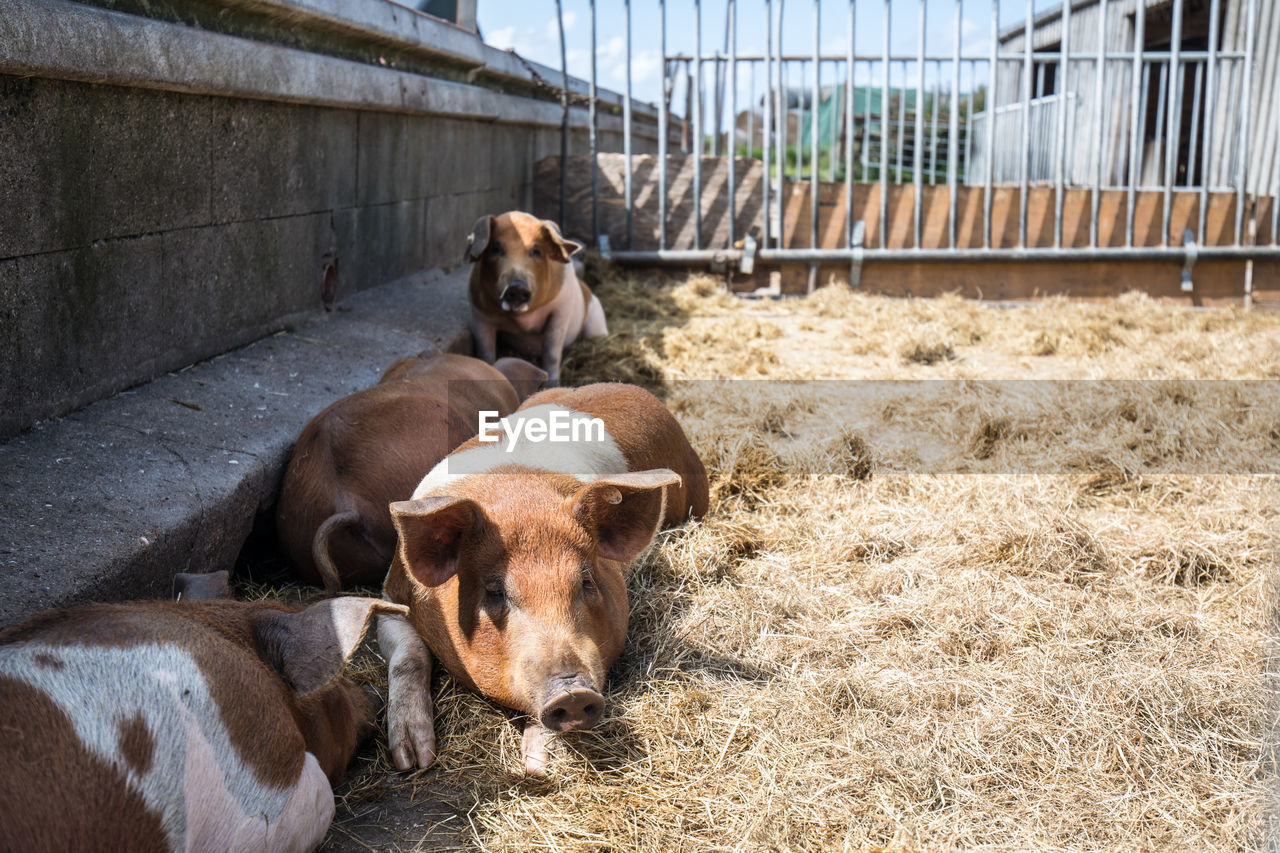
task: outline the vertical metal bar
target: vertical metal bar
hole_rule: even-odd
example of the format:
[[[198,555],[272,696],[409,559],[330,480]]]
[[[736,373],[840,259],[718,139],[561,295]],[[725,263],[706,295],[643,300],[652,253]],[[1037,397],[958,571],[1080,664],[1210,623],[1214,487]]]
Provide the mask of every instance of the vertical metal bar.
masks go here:
[[[959,162],[958,161],[958,128],[960,87],[962,12],[963,0],[956,0],[953,23],[954,31],[952,82],[948,122],[947,175],[949,191],[948,228],[948,245],[954,249],[957,244],[957,207]]]
[[[736,173],[737,79],[735,0],[728,0],[727,11],[727,25],[729,29],[729,68],[728,72],[729,102],[729,131],[727,147],[728,162],[728,248],[733,248],[736,238],[736,192],[737,188]]]
[[[1155,137],[1152,150],[1155,160],[1155,173],[1158,177],[1162,172],[1160,156],[1163,152],[1162,148],[1165,138],[1164,132],[1166,111],[1166,91],[1168,87],[1168,66],[1162,63],[1158,67],[1158,77],[1155,126]],[[1155,181],[1159,184],[1160,178],[1156,177]],[[1157,66],[1152,66],[1153,73]]]
[[[858,0],[849,0],[849,55],[845,60],[845,246],[851,246],[854,241],[854,60],[854,30],[855,6]],[[1276,228],[1271,228],[1273,234]]]
[[[1034,0],[1027,0],[1024,30],[1023,89],[1021,141],[1020,204],[1019,229],[1019,246],[1025,248],[1027,244],[1027,229],[1030,159],[1030,105],[1034,70],[1033,61],[1033,34]]]
[[[806,108],[804,94],[805,63],[802,59],[799,63],[800,91],[798,98],[798,116],[796,142],[796,152],[797,158],[796,179],[801,182],[805,176],[804,170],[805,160],[805,155],[803,143],[803,131],[805,127],[805,120]]]
[[[905,142],[904,138],[906,121],[907,63],[905,59],[901,64],[902,70],[902,84],[900,92],[897,128],[896,183],[903,184],[902,176],[905,152]]]
[[[694,239],[694,249],[702,249],[702,205],[701,201],[702,179],[702,161],[704,150],[704,143],[702,123],[703,115],[702,103],[703,97],[701,22],[701,0],[694,0],[694,27],[695,37],[694,74],[695,78],[694,137],[692,152],[694,158],[693,169],[693,207],[695,228]]]
[[[873,90],[871,84],[866,89],[866,97],[864,101],[864,108],[862,134],[862,145],[860,153],[861,177],[863,182],[870,182],[870,158],[872,99]],[[870,83],[873,79],[873,61],[866,62],[868,74],[867,78]]]
[[[1140,116],[1144,105],[1140,104],[1145,88],[1143,84],[1145,23],[1145,4],[1139,1],[1135,15],[1135,22],[1131,88],[1131,104],[1129,182],[1127,197],[1125,246],[1129,247],[1133,246],[1136,190],[1140,175],[1138,162],[1143,141],[1144,129],[1140,124]]]
[[[892,0],[884,0],[883,17],[883,70],[880,133],[881,154],[880,183],[881,189],[879,226],[881,247],[888,248],[888,173],[889,157],[888,136],[890,131],[887,120],[891,113],[890,106],[890,58],[891,10]]]
[[[598,240],[600,231],[599,208],[598,136],[597,93],[597,19],[596,0],[590,0],[591,36],[591,54],[588,109],[589,113],[589,146],[592,195],[592,241]]]
[[[765,78],[764,113],[762,124],[762,202],[761,207],[763,247],[770,248],[771,221],[770,197],[772,161],[771,156],[773,125],[772,56],[772,0],[765,0],[766,20]]]
[[[667,245],[667,174],[668,116],[671,91],[668,87],[668,68],[666,52],[666,0],[659,0],[660,18],[660,47],[662,74],[662,103],[659,115],[659,139],[658,148],[659,172],[659,250],[665,250]],[[595,61],[595,52],[593,48],[593,69]]]
[[[1170,220],[1172,209],[1172,188],[1176,177],[1176,173],[1181,117],[1180,55],[1183,7],[1183,0],[1173,0],[1172,13],[1167,117],[1168,125],[1166,135],[1167,140],[1165,168],[1165,182],[1163,200],[1162,235],[1161,245],[1168,245],[1170,237]]]
[[[1000,0],[992,0],[991,31],[991,41],[989,65],[989,83],[984,105],[986,128],[986,154],[984,184],[984,195],[983,248],[990,248],[992,244],[992,191],[994,175],[994,144],[996,128],[996,103],[998,78],[999,20]]]
[[[775,201],[777,217],[777,245],[785,248],[785,207],[784,202],[786,179],[786,152],[788,136],[786,94],[784,90],[783,31],[785,0],[778,0],[777,39],[777,78],[776,87],[778,131],[777,136],[777,192]]]
[[[929,136],[929,162],[928,169],[930,186],[935,186],[937,182],[937,172],[936,163],[937,157],[939,108],[941,99],[942,77],[942,64],[940,60],[933,63],[935,70],[935,83],[931,91],[931,116]]]
[[[834,183],[836,179],[836,172],[835,165],[838,158],[838,152],[836,148],[836,142],[839,136],[836,123],[837,117],[834,113],[835,102],[831,101],[831,121],[832,135],[828,147],[828,181]],[[838,73],[839,63],[829,63],[830,67]],[[839,88],[837,84],[832,87],[832,98]]]
[[[916,97],[913,148],[913,207],[914,245],[917,249],[922,247],[923,166],[923,112],[924,90],[925,42],[926,0],[919,0],[918,28]]]
[[[964,103],[965,127],[962,134],[964,138],[964,151],[963,161],[966,177],[966,184],[970,183],[969,179],[972,160],[972,138],[975,92],[977,77],[976,62],[970,60],[967,64],[969,72],[969,85],[964,96]]]
[[[1066,152],[1068,133],[1068,125],[1066,112],[1067,100],[1067,93],[1070,89],[1070,28],[1071,2],[1062,3],[1060,54],[1055,92],[1058,137],[1056,143],[1055,188],[1054,248],[1062,247],[1066,170]]]
[[[560,152],[560,178],[557,222],[561,229],[565,230],[567,183],[568,129],[569,119],[567,57],[565,42],[565,34],[561,0],[556,0],[556,4],[562,72],[562,80],[560,96],[562,110]]]
[[[812,33],[813,69],[811,79],[810,140],[810,210],[811,214],[810,233],[810,245],[814,248],[818,248],[819,178],[819,157],[820,151],[819,138],[820,98],[820,44],[821,0],[814,0]],[[810,282],[811,288],[815,282],[817,269],[815,264],[810,266]]]
[[[1249,163],[1248,158],[1251,125],[1253,56],[1255,48],[1255,31],[1257,19],[1256,0],[1249,0],[1247,9],[1245,54],[1243,67],[1240,131],[1238,137],[1239,143],[1237,147],[1237,164],[1235,172],[1235,181],[1237,188],[1237,197],[1235,221],[1235,244],[1240,245],[1243,238],[1243,222]]]
[[[1275,163],[1273,169],[1274,182],[1272,192],[1272,201],[1271,242],[1273,246],[1280,245],[1280,135],[1277,136],[1276,145]],[[1280,121],[1280,85],[1275,86],[1276,101],[1274,106],[1273,121]]]
[[[632,149],[632,88],[631,59],[632,53],[631,30],[631,0],[624,0],[625,14],[626,80],[626,87],[624,105],[624,118],[625,197],[626,217],[626,245],[629,250],[633,248],[633,172]]]
[[[1199,217],[1197,235],[1197,241],[1201,246],[1206,244],[1207,217],[1209,200],[1210,168],[1213,143],[1214,116],[1217,96],[1217,51],[1219,36],[1220,0],[1210,0],[1208,56],[1206,61],[1204,139],[1201,157],[1201,185],[1198,209]]]
[[[1193,106],[1189,137],[1189,153],[1186,163],[1186,174],[1183,186],[1189,189],[1193,186],[1195,167],[1197,160],[1199,137],[1201,129],[1200,122],[1203,92],[1202,81],[1204,68],[1202,63],[1196,61],[1193,88]]]
[[[1106,65],[1107,0],[1100,0],[1094,87],[1094,111],[1095,151],[1094,177],[1091,195],[1090,248],[1098,247],[1099,232],[1100,196],[1102,183],[1103,165],[1105,154],[1103,149],[1105,142],[1103,101],[1104,97]]]

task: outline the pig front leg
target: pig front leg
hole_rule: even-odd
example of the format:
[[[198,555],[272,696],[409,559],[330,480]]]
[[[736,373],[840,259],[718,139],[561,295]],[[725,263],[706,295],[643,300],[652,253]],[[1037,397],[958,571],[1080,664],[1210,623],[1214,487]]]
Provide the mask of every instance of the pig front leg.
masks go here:
[[[436,744],[433,720],[434,710],[429,691],[432,663],[431,652],[405,616],[382,614],[378,616],[377,634],[380,649],[388,664],[388,693],[387,726],[389,745],[395,766],[400,770],[428,767],[435,760]]]
[[[542,366],[548,375],[543,384],[547,388],[558,387],[560,383],[560,369],[561,359],[567,335],[567,325],[563,316],[553,313],[549,318],[543,333]]]
[[[522,754],[526,776],[543,777],[547,775],[547,769],[550,759],[550,755],[548,747],[555,734],[544,727],[536,720],[530,719],[526,724],[522,739]]]
[[[479,358],[489,364],[493,364],[497,358],[496,352],[497,328],[494,324],[477,312],[473,310],[469,326],[473,338],[475,357]]]

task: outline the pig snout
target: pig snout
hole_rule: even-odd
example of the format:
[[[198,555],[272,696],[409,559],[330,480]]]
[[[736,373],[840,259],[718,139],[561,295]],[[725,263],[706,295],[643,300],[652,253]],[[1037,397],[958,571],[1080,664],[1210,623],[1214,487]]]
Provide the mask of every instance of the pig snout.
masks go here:
[[[604,706],[603,696],[582,676],[555,678],[548,687],[547,700],[538,715],[540,723],[549,730],[557,732],[591,728],[600,720]]]
[[[518,311],[527,307],[531,299],[531,289],[525,281],[516,279],[508,282],[504,287],[500,296],[500,300],[504,310],[513,311]]]

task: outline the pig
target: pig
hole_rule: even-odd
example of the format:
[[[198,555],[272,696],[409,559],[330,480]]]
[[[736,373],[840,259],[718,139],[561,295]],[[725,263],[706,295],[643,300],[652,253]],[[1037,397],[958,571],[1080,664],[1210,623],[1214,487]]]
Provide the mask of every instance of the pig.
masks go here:
[[[282,551],[298,576],[307,583],[320,584],[330,593],[355,585],[382,583],[394,552],[396,535],[388,510],[389,502],[408,498],[417,482],[456,445],[472,434],[478,410],[485,409],[508,413],[539,386],[546,374],[533,364],[514,358],[502,359],[492,366],[473,358],[450,353],[401,359],[389,367],[377,385],[342,398],[316,415],[301,433],[285,475],[277,510],[277,535]]]
[[[550,388],[559,384],[563,349],[579,339],[605,336],[609,332],[602,304],[581,279],[577,265],[571,259],[583,246],[562,236],[556,224],[516,210],[499,215],[480,217],[469,236],[465,259],[473,264],[469,281],[469,295],[472,311],[470,325],[477,355],[489,363],[495,362],[499,333],[515,350],[540,359]]]
[[[335,812],[332,785],[340,779],[361,738],[371,733],[373,708],[364,694],[339,675],[346,660],[361,641],[372,613],[402,613],[405,608],[370,598],[334,598],[294,613],[276,604],[186,600],[84,605],[43,612],[0,632],[0,829],[6,849],[30,851],[101,850],[172,850],[300,851],[313,849],[323,840]]]
[[[388,734],[394,763],[401,769],[431,764],[436,752],[429,682],[433,655],[463,684],[502,705],[529,716],[522,743],[525,771],[532,776],[546,773],[548,740],[555,733],[592,727],[604,713],[604,677],[624,646],[629,610],[623,568],[646,548],[659,528],[702,517],[708,508],[708,482],[704,466],[675,419],[655,397],[636,386],[607,383],[544,391],[528,399],[514,415],[502,442],[486,442],[474,436],[429,472],[408,499],[390,506],[400,541],[383,589],[385,599],[408,606],[409,614],[378,617],[378,641],[389,666]],[[599,430],[562,443],[506,442],[512,433],[529,437],[528,423],[570,420],[592,425],[599,419]]]

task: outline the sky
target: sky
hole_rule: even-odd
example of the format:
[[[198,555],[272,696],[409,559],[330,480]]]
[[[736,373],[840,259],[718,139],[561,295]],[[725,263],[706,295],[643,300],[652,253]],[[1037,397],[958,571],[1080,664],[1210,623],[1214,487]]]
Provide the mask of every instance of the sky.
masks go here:
[[[857,54],[882,54],[884,3],[891,2],[890,17],[892,52],[914,56],[918,49],[918,23],[924,1],[926,52],[949,55],[954,51],[955,0],[864,0],[856,5],[855,37]],[[558,69],[561,65],[555,0],[478,0],[478,22],[484,41],[500,48],[512,48],[527,58]],[[656,102],[661,95],[660,0],[634,0],[632,7],[632,95],[641,101]],[[622,92],[626,83],[625,11],[627,0],[596,0],[598,81],[600,86]],[[569,74],[587,79],[590,72],[591,0],[563,0]],[[992,0],[962,0],[961,54],[986,56],[989,51]],[[783,28],[784,49],[788,54],[812,54],[814,0],[786,1]],[[667,0],[667,53],[693,54],[695,42],[695,5],[693,0]],[[739,0],[736,4],[738,21],[738,55],[763,54],[765,47],[764,0]],[[823,54],[845,54],[848,43],[848,3],[843,0],[827,0],[823,3],[819,40]],[[701,4],[703,54],[725,49],[726,0],[707,0]],[[1005,0],[1000,5],[1001,28],[1025,20],[1027,1]],[[747,68],[740,65],[739,102],[744,108],[752,88]],[[1036,13],[1057,5],[1057,0],[1033,0]],[[756,72],[756,100],[763,86],[763,68]],[[865,65],[858,72],[858,83],[868,83]],[[679,112],[683,97],[678,94],[672,108]],[[839,72],[828,65],[823,74],[833,76]],[[792,85],[801,85],[797,69]]]

